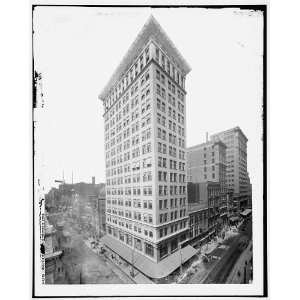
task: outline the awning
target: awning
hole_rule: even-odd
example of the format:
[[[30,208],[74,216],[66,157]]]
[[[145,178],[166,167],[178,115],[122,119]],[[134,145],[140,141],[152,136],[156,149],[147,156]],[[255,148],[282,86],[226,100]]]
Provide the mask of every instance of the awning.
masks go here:
[[[240,213],[242,216],[247,216],[252,213],[252,210],[250,209],[245,209],[244,211]]]
[[[62,254],[62,251],[60,250],[55,252],[50,253],[46,253],[45,255],[45,259],[48,259],[56,257]]]
[[[196,249],[189,245],[181,249],[181,258],[180,255],[180,251],[178,250],[165,258],[161,261],[157,263],[148,258],[135,250],[133,255],[133,249],[127,246],[121,242],[115,239],[110,236],[106,235],[101,240],[104,244],[114,252],[121,256],[125,260],[129,263],[132,263],[132,256],[134,256],[134,266],[147,276],[151,278],[155,278],[157,279],[166,277],[179,267],[181,262],[184,263],[197,253]]]
[[[210,235],[207,235],[205,236],[198,241],[199,242],[205,241],[209,236]]]

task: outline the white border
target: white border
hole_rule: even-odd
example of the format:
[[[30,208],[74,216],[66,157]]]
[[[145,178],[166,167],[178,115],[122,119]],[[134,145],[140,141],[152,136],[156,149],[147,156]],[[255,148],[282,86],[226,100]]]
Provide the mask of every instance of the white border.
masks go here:
[[[163,285],[144,285],[140,284],[136,285],[115,284],[111,285],[107,284],[95,285],[43,285],[41,282],[39,259],[39,231],[35,228],[35,252],[36,256],[35,273],[35,295],[38,296],[128,296],[167,296],[173,295],[180,296],[185,296],[189,295],[194,296],[202,295],[213,296],[234,295],[239,296],[250,295],[262,295],[263,291],[263,246],[262,242],[263,214],[263,202],[253,201],[253,237],[254,275],[253,273],[254,280],[252,284],[248,285],[226,285],[216,284],[212,285],[200,284],[202,285],[193,284],[175,285],[177,284]],[[267,4],[263,2],[253,1],[246,3],[242,1],[201,1],[201,4],[197,1],[163,1],[142,1],[127,1],[123,3],[119,1],[64,1],[33,1],[33,4],[83,5],[87,4],[94,5],[146,5],[150,4],[155,5],[178,5],[183,4],[188,5],[212,5]],[[39,208],[35,202],[35,219],[37,223]],[[31,7],[30,9],[30,19],[31,17]],[[264,87],[267,88],[267,82]]]

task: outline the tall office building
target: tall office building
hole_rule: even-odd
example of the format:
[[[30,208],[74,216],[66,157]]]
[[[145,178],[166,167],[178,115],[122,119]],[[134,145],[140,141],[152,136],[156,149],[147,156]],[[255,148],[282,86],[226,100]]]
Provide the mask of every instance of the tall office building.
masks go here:
[[[106,168],[106,226],[107,234],[102,241],[114,252],[149,277],[157,279],[167,276],[195,253],[191,246],[178,250],[188,237],[187,191],[186,184],[186,156],[185,149],[186,127],[185,78],[191,69],[156,20],[150,17],[107,84],[99,97],[103,102],[104,107]]]
[[[227,197],[226,174],[226,146],[223,142],[219,140],[220,141],[208,141],[204,143],[191,147],[187,148],[187,181],[190,183],[200,183],[209,181],[214,182],[220,183],[220,200],[218,204],[218,208],[220,211],[220,216],[225,219],[227,218]]]
[[[248,139],[239,127],[234,127],[234,128],[215,134],[211,136],[211,140],[221,140],[227,146],[226,151],[226,161],[227,165],[226,172],[226,182],[229,190],[233,191],[233,198],[234,210],[239,211],[248,206],[249,198],[249,182],[247,170],[247,143]]]

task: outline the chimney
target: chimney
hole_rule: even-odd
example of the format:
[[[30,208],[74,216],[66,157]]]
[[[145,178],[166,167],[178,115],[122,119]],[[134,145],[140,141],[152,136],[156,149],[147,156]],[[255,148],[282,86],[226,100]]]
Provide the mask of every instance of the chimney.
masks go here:
[[[206,142],[208,142],[208,132],[206,132]]]
[[[92,184],[95,185],[95,176],[93,176],[92,179]]]

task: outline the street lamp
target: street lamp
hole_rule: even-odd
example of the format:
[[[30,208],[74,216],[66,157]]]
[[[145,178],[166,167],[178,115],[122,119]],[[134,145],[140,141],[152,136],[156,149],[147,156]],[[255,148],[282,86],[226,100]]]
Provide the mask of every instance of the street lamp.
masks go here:
[[[180,260],[180,273],[181,275],[183,270],[181,269],[183,268],[182,263],[182,246],[185,241],[181,241],[183,242],[179,242],[179,246]]]

